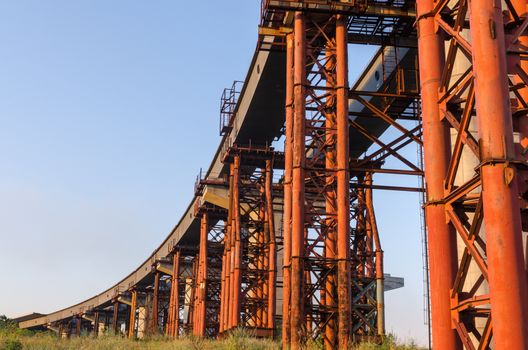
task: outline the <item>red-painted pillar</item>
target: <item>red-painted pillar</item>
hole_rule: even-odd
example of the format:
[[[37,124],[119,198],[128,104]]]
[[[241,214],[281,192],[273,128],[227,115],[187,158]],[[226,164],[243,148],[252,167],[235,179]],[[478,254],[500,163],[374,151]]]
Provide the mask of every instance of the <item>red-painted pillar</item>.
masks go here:
[[[291,229],[292,197],[292,170],[293,148],[292,144],[293,138],[293,108],[294,72],[293,68],[294,46],[294,41],[293,34],[288,34],[286,40],[286,108],[286,120],[285,151],[284,209],[283,210],[283,298],[282,321],[282,343],[285,347],[289,346],[290,340],[290,305],[291,271]]]
[[[515,166],[508,162],[515,159],[512,122],[506,63],[506,55],[501,0],[473,0],[470,4],[470,27],[471,31],[477,118],[480,141],[482,192],[488,263],[488,270],[494,343],[497,349],[528,349],[528,310],[527,285],[522,247],[521,224]]]
[[[337,144],[336,156],[337,162],[337,230],[338,288],[338,340],[339,348],[344,349],[348,348],[351,328],[351,295],[350,272],[350,198],[349,163],[349,134],[348,111],[348,61],[347,38],[347,28],[346,17],[338,15],[336,26],[336,60],[337,92],[336,110]]]
[[[154,277],[154,284],[152,304],[152,311],[151,330],[151,334],[155,335],[159,333],[158,323],[159,305],[159,291],[160,273],[156,270]]]
[[[295,350],[300,348],[303,337],[303,331],[305,319],[303,290],[304,280],[303,258],[304,254],[304,238],[305,174],[305,99],[306,67],[306,43],[305,22],[304,15],[298,11],[295,15],[294,34],[294,106],[292,180],[292,224],[291,233],[292,237],[291,246],[291,294],[290,298],[291,348]]]
[[[423,128],[425,175],[427,186],[426,222],[428,231],[430,279],[430,289],[432,324],[432,337],[435,350],[453,350],[462,348],[460,341],[451,326],[450,299],[450,290],[453,285],[457,267],[456,238],[454,230],[448,226],[445,211],[445,206],[440,202],[444,197],[444,189],[443,184],[447,171],[450,151],[449,140],[449,131],[446,125],[442,123],[438,106],[440,81],[445,59],[442,39],[436,31],[434,17],[425,15],[434,9],[434,0],[418,0],[417,5],[419,40],[418,38],[422,105],[422,118]]]

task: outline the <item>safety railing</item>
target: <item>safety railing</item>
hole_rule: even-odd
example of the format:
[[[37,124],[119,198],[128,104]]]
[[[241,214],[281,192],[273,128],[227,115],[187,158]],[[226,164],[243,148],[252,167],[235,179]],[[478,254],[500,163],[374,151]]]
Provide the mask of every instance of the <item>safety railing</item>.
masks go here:
[[[220,110],[220,120],[219,131],[221,137],[227,134],[232,130],[233,126],[233,121],[235,113],[243,82],[239,81],[234,81],[231,87],[224,89],[221,97]]]

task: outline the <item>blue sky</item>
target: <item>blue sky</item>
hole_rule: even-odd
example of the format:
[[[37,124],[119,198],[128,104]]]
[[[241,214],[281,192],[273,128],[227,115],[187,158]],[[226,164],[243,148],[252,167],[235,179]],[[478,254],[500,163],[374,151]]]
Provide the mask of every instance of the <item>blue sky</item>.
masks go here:
[[[178,220],[192,197],[194,180],[200,168],[207,167],[218,144],[218,108],[221,91],[235,80],[244,79],[256,45],[260,0],[248,0],[184,2],[180,1],[88,0],[18,0],[0,2],[0,177],[0,281],[0,313],[13,317],[33,311],[46,313],[84,300],[112,285],[139,265],[158,245]],[[387,293],[387,328],[401,337],[425,342],[426,332],[423,320],[420,230],[417,194],[375,193],[377,214],[385,252],[387,272],[406,278],[406,288]],[[361,72],[376,48],[353,46],[351,50],[351,82]]]

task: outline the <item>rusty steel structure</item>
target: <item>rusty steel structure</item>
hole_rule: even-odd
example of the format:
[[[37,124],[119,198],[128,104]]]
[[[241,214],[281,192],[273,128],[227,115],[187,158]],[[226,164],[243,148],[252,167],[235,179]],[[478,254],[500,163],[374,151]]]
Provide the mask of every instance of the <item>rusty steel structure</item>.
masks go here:
[[[528,81],[521,62],[526,49],[521,42],[525,27],[526,2],[506,2],[505,9],[498,1],[459,1],[448,3],[429,1],[418,1],[418,23],[421,34],[419,41],[420,62],[429,62],[420,66],[424,129],[424,146],[428,194],[427,211],[431,265],[431,292],[433,320],[433,341],[436,347],[448,349],[488,349],[493,343],[496,349],[524,349],[528,347],[528,321],[526,269],[523,256],[522,221],[526,223],[524,195],[526,189],[523,144],[516,146],[513,128],[524,139],[523,129],[526,103],[523,95]],[[471,175],[457,184],[456,174],[464,156],[474,158],[477,165]],[[456,60],[467,62],[468,68],[458,77],[453,77],[452,71]],[[463,254],[457,257],[457,239],[463,241]],[[468,276],[472,266],[476,266],[478,277]],[[478,133],[471,133],[470,125],[476,121]],[[456,135],[454,143],[447,138],[449,130]]]
[[[237,328],[249,329],[255,336],[281,339],[284,349],[302,349],[309,341],[325,349],[344,349],[362,341],[380,342],[385,335],[385,293],[388,288],[382,238],[376,215],[376,191],[425,192],[425,265],[432,346],[435,350],[528,349],[528,274],[524,236],[528,229],[528,169],[526,159],[528,144],[528,25],[527,0],[262,0],[257,49],[246,78],[223,91],[220,108],[220,145],[208,170],[197,179],[194,199],[172,232],[141,266],[107,291],[69,308],[21,322],[23,328],[48,327],[63,337],[80,336],[84,331],[96,336],[107,330],[135,339],[161,334],[174,338],[186,335],[215,338],[227,336]],[[358,79],[351,85],[349,70],[359,44],[376,45],[379,49]],[[418,178],[416,186],[409,185],[408,178]]]
[[[224,334],[238,327],[250,328],[257,336],[273,336],[275,331],[277,252],[274,217],[273,188],[273,165],[276,157],[281,157],[271,149],[264,147],[245,147],[233,146],[228,149],[224,156],[224,162],[230,166],[229,189],[229,201],[224,252],[223,257],[220,323],[220,333]]]

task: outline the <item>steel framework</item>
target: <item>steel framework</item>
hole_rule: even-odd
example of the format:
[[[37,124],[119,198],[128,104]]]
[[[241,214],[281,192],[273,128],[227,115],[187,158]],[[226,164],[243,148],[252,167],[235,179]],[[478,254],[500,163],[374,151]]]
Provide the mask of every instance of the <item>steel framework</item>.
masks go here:
[[[283,319],[291,322],[283,322],[282,343],[297,349],[309,338],[322,338],[325,348],[346,348],[351,340],[358,341],[384,334],[383,299],[383,256],[372,203],[372,189],[418,190],[422,188],[405,188],[372,184],[372,173],[422,175],[422,168],[400,155],[399,151],[411,143],[421,144],[421,128],[419,124],[410,129],[405,128],[396,119],[418,120],[417,97],[417,69],[402,70],[397,57],[398,49],[384,48],[381,52],[385,88],[377,92],[348,88],[348,72],[347,45],[351,34],[368,33],[374,38],[379,25],[390,22],[395,28],[395,36],[405,33],[412,38],[412,30],[407,19],[357,15],[363,11],[362,3],[351,3],[337,9],[325,8],[331,2],[317,1],[296,2],[292,1],[276,2],[276,7],[271,7],[272,0],[264,4],[261,34],[279,36],[270,47],[285,46],[287,55],[284,208],[284,260]],[[377,147],[372,153],[356,159],[361,155],[350,151],[351,143],[350,132],[354,132],[354,137],[364,138]],[[387,124],[379,131],[368,130],[364,117],[379,118]],[[390,126],[401,134],[389,143],[382,142],[378,136]],[[397,158],[406,169],[389,169],[381,167],[387,157]],[[348,113],[351,100],[362,106],[361,112]],[[293,17],[293,31],[280,26],[289,17]],[[301,10],[292,15],[286,12],[293,9]]]
[[[268,148],[234,146],[228,149],[224,157],[224,162],[230,165],[229,195],[230,199],[226,232],[222,274],[222,290],[220,322],[220,333],[228,332],[237,327],[251,328],[257,336],[273,336],[275,328],[276,278],[276,252],[277,248],[275,234],[273,191],[273,161],[275,153]]]
[[[426,177],[428,186],[427,219],[431,262],[431,292],[433,320],[433,345],[439,349],[491,349],[524,349],[528,348],[528,320],[526,271],[523,258],[521,212],[526,206],[521,199],[526,185],[520,173],[524,172],[524,160],[515,153],[513,123],[517,124],[523,137],[526,103],[523,94],[526,90],[526,74],[521,63],[527,49],[521,44],[527,22],[525,1],[506,2],[507,15],[503,15],[501,1],[428,1],[418,1],[418,10],[420,67],[424,128]],[[464,157],[471,157],[478,164],[471,175],[459,182],[456,174]],[[453,75],[454,63],[465,62],[468,68],[458,77]],[[463,242],[463,253],[457,257],[456,240]],[[476,121],[478,133],[471,133],[470,126]],[[449,129],[455,136],[453,143],[448,137]],[[477,276],[470,276],[470,269],[477,272]]]
[[[197,216],[201,218],[200,237],[200,245],[198,257],[198,269],[196,279],[194,286],[195,291],[193,329],[193,334],[197,336],[203,336],[214,337],[218,335],[219,327],[220,296],[222,264],[224,231],[224,224],[227,214],[224,209],[205,203],[198,210]]]
[[[427,241],[433,348],[440,350],[528,349],[528,274],[522,234],[528,230],[528,66],[528,0],[262,0],[258,50],[282,50],[286,55],[284,153],[267,146],[234,146],[239,99],[243,93],[237,81],[222,94],[220,112],[220,133],[224,141],[222,179],[198,179],[195,193],[197,198],[194,216],[200,224],[199,234],[185,243],[171,244],[161,257],[155,254],[146,262],[145,275],[109,290],[96,305],[86,304],[48,324],[64,337],[81,335],[84,329],[97,335],[103,330],[124,331],[131,338],[162,333],[175,338],[184,335],[220,337],[239,327],[251,328],[257,336],[274,337],[277,333],[278,270],[282,261],[282,341],[284,348],[301,349],[309,339],[328,349],[345,349],[357,340],[379,340],[385,335],[383,251],[374,208],[374,190],[423,191],[423,175],[427,185],[425,209],[428,234]],[[349,48],[350,43],[375,44],[381,47],[375,58],[381,68],[373,75],[378,85],[359,84],[348,86]],[[205,201],[206,186],[219,187],[227,193],[227,209]],[[421,180],[416,188],[382,182],[399,176],[418,176]],[[409,159],[409,147],[418,147],[418,159]],[[285,170],[279,182],[273,179],[275,170]],[[282,228],[277,220],[282,212]]]

